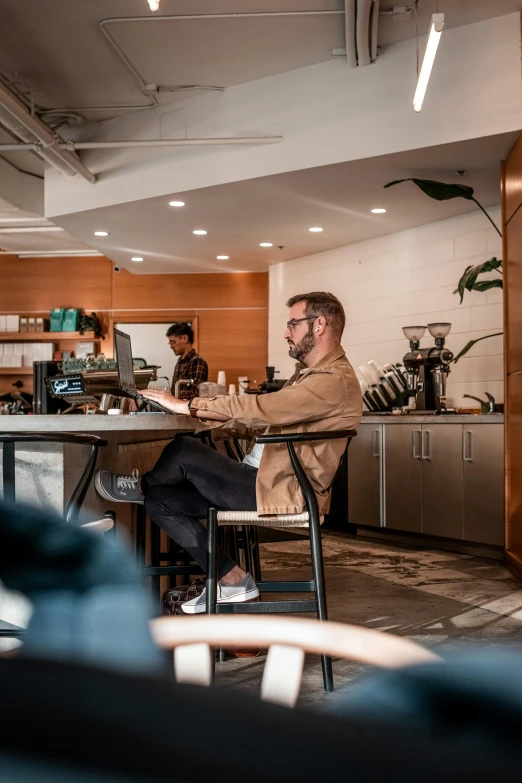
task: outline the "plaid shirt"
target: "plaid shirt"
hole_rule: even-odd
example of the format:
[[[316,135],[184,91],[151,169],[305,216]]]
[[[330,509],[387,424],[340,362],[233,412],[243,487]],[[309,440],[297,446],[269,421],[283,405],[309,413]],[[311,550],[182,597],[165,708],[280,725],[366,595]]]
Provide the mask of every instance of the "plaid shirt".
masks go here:
[[[208,380],[208,366],[204,359],[192,349],[186,357],[180,357],[176,363],[172,380],[171,391],[174,395],[175,383],[179,380],[193,380],[193,385],[189,387],[185,386],[180,390],[180,398],[188,400],[194,397],[198,396],[199,384]]]

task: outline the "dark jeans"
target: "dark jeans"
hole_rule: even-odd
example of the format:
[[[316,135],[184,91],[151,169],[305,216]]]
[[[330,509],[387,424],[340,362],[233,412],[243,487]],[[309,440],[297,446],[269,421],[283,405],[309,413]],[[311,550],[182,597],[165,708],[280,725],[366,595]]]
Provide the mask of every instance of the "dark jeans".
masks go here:
[[[153,469],[142,477],[142,489],[145,495],[145,509],[150,518],[187,552],[203,569],[207,570],[207,532],[200,520],[206,518],[208,507],[212,505],[224,510],[256,510],[256,469],[237,462],[193,438],[185,436],[174,440],[165,448]],[[218,573],[220,578],[231,570],[236,564],[224,551],[219,550]]]

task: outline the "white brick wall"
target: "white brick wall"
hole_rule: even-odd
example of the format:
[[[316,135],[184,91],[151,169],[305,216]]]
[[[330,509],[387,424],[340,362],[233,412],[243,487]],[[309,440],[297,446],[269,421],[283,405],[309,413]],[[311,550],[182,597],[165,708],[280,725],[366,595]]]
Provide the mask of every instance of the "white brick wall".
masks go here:
[[[456,354],[469,340],[502,330],[502,291],[495,289],[487,293],[467,292],[462,305],[453,291],[466,265],[478,263],[494,255],[501,257],[501,239],[479,210],[472,213],[273,266],[270,271],[269,362],[281,371],[280,377],[288,377],[293,368],[293,362],[288,357],[283,336],[287,314],[286,301],[291,295],[314,290],[329,290],[340,298],[346,310],[347,326],[342,342],[354,367],[373,359],[381,363],[400,361],[409,346],[402,334],[402,326],[435,321],[450,321],[453,325],[446,345]],[[468,393],[483,397],[487,389],[499,402],[503,401],[503,349],[502,336],[478,343],[452,370],[448,383],[448,398],[451,405],[473,407],[474,401],[463,400],[462,395]],[[501,223],[500,207],[488,209],[497,226]],[[434,343],[428,333],[420,345],[424,346]]]

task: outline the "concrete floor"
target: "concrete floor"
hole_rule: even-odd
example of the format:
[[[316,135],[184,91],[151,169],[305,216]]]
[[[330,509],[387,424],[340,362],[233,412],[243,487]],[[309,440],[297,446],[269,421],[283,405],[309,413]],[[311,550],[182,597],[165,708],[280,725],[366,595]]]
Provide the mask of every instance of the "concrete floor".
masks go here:
[[[497,561],[428,549],[420,550],[326,533],[323,542],[330,619],[360,625],[406,637],[435,650],[442,656],[466,646],[485,648],[504,647],[522,650],[522,585]],[[341,660],[334,661],[335,694],[324,694],[319,659],[312,656],[306,662],[299,704],[325,707],[342,697],[358,678],[370,671],[369,667]],[[261,545],[263,576],[267,579],[310,579],[309,543],[303,539]],[[217,683],[222,686],[236,686],[258,692],[265,657],[231,660],[218,664]]]

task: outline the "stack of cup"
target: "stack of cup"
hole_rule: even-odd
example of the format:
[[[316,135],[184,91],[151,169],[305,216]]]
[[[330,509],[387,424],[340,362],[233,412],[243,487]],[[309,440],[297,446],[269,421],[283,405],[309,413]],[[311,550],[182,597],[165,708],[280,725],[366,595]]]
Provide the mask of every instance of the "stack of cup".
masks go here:
[[[235,384],[231,384],[229,385],[228,394],[232,396],[235,395],[236,395],[236,389]]]

